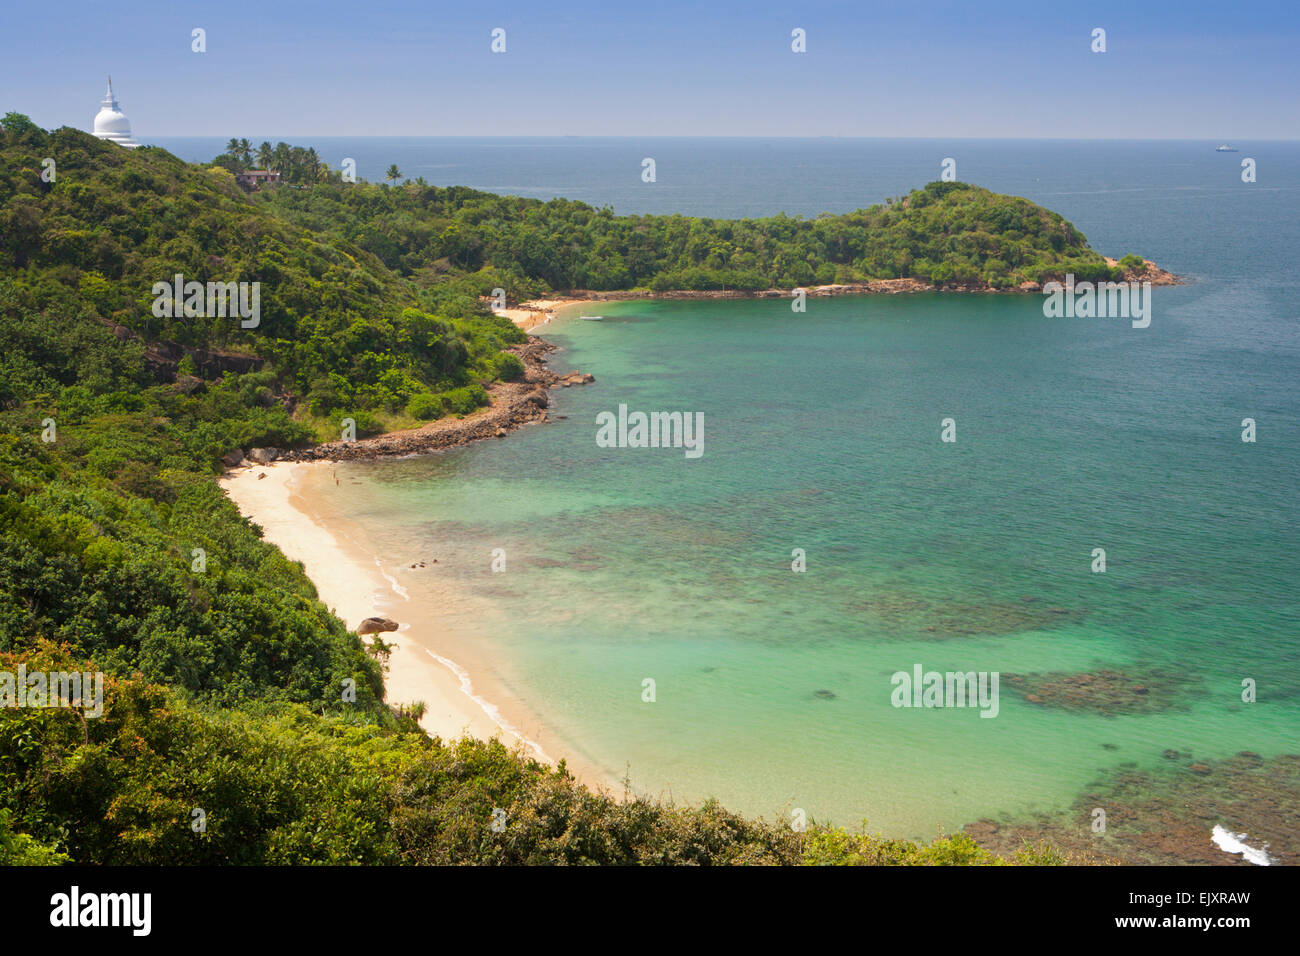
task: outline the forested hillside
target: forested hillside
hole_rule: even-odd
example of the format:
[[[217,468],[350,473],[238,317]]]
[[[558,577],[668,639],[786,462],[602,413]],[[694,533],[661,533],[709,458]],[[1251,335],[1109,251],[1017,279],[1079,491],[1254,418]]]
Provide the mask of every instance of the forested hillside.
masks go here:
[[[669,290],[764,289],[911,277],[943,287],[1011,288],[1022,282],[1062,278],[1069,271],[1081,279],[1120,279],[1122,274],[1089,248],[1083,235],[1062,217],[1027,200],[956,182],[934,182],[900,199],[854,212],[805,220],[783,215],[761,219],[719,220],[681,216],[621,216],[568,199],[545,201],[494,195],[460,187],[444,188],[416,184],[360,188],[328,178],[310,189],[268,189],[257,197],[285,217],[315,230],[339,233],[398,272],[433,287],[446,276],[468,273],[482,293],[499,286],[521,299],[556,290]]]
[[[739,817],[713,804],[691,809],[591,794],[566,775],[490,743],[433,741],[383,699],[382,652],[345,628],[317,598],[313,584],[238,513],[212,480],[231,449],[310,442],[350,415],[363,431],[433,415],[464,414],[483,401],[483,385],[522,369],[508,348],[524,335],[483,309],[476,297],[503,282],[520,295],[555,287],[709,282],[723,274],[766,286],[834,273],[945,267],[944,249],[960,248],[987,271],[992,253],[1012,271],[1095,258],[1068,224],[1033,205],[965,187],[933,185],[897,205],[809,223],[784,218],[733,224],[671,217],[619,217],[570,202],[539,203],[456,189],[319,182],[246,196],[227,168],[191,166],[158,149],[126,150],[69,128],[46,133],[13,112],[0,125],[0,640],[0,673],[38,667],[106,672],[104,716],[88,719],[63,708],[0,707],[0,863],[303,863],[307,862],[516,863],[1000,863],[962,836],[923,847],[814,826],[806,833]],[[253,329],[227,317],[154,315],[152,286],[179,274],[198,280],[261,283],[261,322]],[[494,808],[505,809],[511,825],[500,835],[489,827]],[[1036,850],[1024,860],[1059,862],[1049,850]]]

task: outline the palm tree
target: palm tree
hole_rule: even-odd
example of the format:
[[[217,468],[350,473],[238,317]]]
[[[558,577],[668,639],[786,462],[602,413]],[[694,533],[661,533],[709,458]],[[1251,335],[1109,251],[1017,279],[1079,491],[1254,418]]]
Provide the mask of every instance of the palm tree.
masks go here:
[[[263,169],[269,169],[273,159],[273,150],[269,142],[263,142],[258,148],[257,153],[259,166]]]
[[[385,181],[395,181],[403,176],[396,164],[391,164],[386,172],[385,177]]]
[[[226,152],[234,158],[238,158],[240,154],[240,146],[238,138],[231,138],[226,147]]]
[[[408,717],[414,720],[418,723],[426,713],[427,709],[425,702],[421,701],[416,701],[410,704],[403,704],[398,706],[397,710],[399,716]]]
[[[274,147],[272,161],[276,170],[280,172],[283,178],[288,179],[287,173],[291,166],[291,149],[288,144],[282,141]]]
[[[317,152],[314,147],[308,149],[305,154],[305,162],[307,166],[309,175],[308,177],[310,182],[314,183],[320,181],[321,167],[321,163]]]
[[[252,149],[250,141],[245,138],[239,139],[239,155],[245,166],[251,166],[253,162]]]

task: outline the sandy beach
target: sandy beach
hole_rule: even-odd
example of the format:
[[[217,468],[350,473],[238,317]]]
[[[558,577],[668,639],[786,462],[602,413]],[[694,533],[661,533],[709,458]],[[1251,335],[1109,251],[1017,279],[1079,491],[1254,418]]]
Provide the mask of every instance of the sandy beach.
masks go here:
[[[526,381],[493,385],[491,406],[458,420],[442,420],[420,428],[349,443],[332,443],[304,451],[278,451],[279,460],[267,464],[246,462],[226,473],[218,482],[241,513],[263,529],[265,539],[302,566],[316,587],[320,600],[354,631],[368,617],[385,617],[399,623],[399,631],[381,634],[393,648],[385,673],[386,701],[391,707],[421,701],[426,708],[419,724],[428,733],[448,741],[466,736],[485,740],[495,737],[510,747],[521,747],[533,758],[552,765],[564,757],[568,771],[588,785],[618,793],[619,781],[609,772],[586,760],[578,747],[564,744],[500,681],[490,657],[483,657],[478,635],[447,630],[450,609],[465,613],[464,596],[423,576],[431,569],[409,570],[404,556],[376,553],[362,526],[350,520],[347,505],[329,494],[336,483],[318,469],[335,469],[339,460],[419,454],[502,436],[521,425],[547,421],[547,390],[592,381],[580,371],[558,376],[545,365],[551,347],[536,337],[518,349],[528,371]],[[523,310],[547,323],[561,310],[582,306],[581,300],[543,300],[523,304]]]
[[[328,462],[284,463],[237,468],[222,478],[219,483],[241,512],[263,528],[266,540],[278,546],[288,558],[301,562],[324,603],[353,630],[367,617],[390,617],[403,625],[399,631],[383,634],[386,642],[395,644],[385,678],[389,705],[424,701],[427,709],[420,723],[426,732],[449,740],[468,735],[485,740],[495,736],[511,747],[521,742],[532,755],[550,764],[555,760],[499,713],[492,704],[475,695],[471,678],[457,663],[439,652],[432,621],[410,620],[401,607],[409,600],[375,563],[314,519],[294,487],[306,469],[330,467]]]
[[[579,299],[556,299],[552,300],[536,300],[520,303],[514,308],[492,310],[494,314],[506,317],[526,331],[548,324],[556,317],[559,311],[589,304],[587,300]]]

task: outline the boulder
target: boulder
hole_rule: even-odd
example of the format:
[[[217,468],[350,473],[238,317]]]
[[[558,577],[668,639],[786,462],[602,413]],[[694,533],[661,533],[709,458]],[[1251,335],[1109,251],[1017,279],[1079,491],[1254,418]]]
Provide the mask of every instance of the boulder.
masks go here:
[[[236,467],[245,461],[245,457],[242,449],[237,448],[228,452],[222,456],[222,461],[224,465],[231,468]]]
[[[261,464],[272,462],[276,460],[280,457],[280,453],[279,449],[272,447],[267,448],[255,448],[250,450],[247,457],[252,461]]]
[[[174,386],[177,391],[187,395],[192,395],[199,394],[206,391],[206,383],[200,378],[196,376],[182,374],[177,376]]]
[[[362,635],[386,632],[391,631],[396,631],[399,627],[399,623],[385,618],[371,617],[363,620],[357,628],[358,635]]]

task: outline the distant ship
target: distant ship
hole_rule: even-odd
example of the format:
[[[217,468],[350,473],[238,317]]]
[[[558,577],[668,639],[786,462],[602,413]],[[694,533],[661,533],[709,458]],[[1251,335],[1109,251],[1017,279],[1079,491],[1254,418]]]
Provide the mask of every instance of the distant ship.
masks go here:
[[[595,321],[602,321],[604,316],[596,316],[582,315],[577,318],[584,320]]]
[[[1223,144],[1215,148],[1217,152],[1238,152],[1237,148],[1231,146],[1227,144]]]

